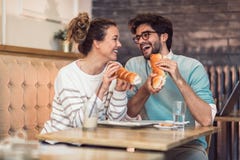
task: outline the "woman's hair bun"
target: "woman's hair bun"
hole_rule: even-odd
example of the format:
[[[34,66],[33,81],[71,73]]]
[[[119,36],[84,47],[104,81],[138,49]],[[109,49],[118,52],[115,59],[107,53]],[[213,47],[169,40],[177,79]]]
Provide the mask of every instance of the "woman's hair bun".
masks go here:
[[[78,16],[71,20],[71,21],[68,26],[68,35],[67,33],[68,40],[72,40],[76,42],[77,43],[82,43],[85,39],[87,35],[90,24],[90,20],[88,14],[85,12],[81,13],[79,13]]]

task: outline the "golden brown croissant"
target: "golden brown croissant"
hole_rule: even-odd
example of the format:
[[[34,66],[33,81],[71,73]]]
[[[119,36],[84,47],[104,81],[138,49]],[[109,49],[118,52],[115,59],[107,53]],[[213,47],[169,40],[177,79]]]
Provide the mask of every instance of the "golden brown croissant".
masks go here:
[[[119,79],[125,80],[126,81],[133,85],[135,85],[141,83],[141,79],[139,75],[133,72],[130,72],[123,67],[121,67],[116,73]]]
[[[162,70],[156,66],[156,62],[158,62],[161,58],[162,60],[162,55],[159,53],[155,54],[151,54],[150,58],[150,62],[152,70],[152,72],[157,74],[157,75],[153,77],[152,82],[153,89],[154,87],[155,89],[160,87],[160,86],[165,84],[166,78],[166,73]]]

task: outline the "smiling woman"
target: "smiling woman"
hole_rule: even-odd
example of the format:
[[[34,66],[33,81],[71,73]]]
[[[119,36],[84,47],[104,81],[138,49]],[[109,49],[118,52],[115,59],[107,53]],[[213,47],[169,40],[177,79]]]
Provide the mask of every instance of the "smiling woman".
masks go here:
[[[69,24],[67,37],[69,41],[73,41],[78,44],[78,50],[86,56],[82,59],[79,59],[64,67],[59,72],[55,82],[55,93],[53,103],[53,108],[50,120],[45,123],[42,133],[51,132],[68,129],[69,128],[84,127],[85,130],[88,126],[86,124],[93,114],[85,114],[85,111],[94,111],[97,107],[97,120],[105,120],[107,119],[119,121],[128,118],[126,114],[127,108],[127,101],[126,90],[130,89],[130,84],[128,82],[118,79],[115,73],[121,66],[118,62],[115,62],[117,59],[118,48],[122,46],[119,40],[119,31],[116,23],[108,19],[98,18],[91,20],[90,19],[87,13],[79,13],[77,17],[73,18]],[[94,129],[95,125],[90,124],[91,129]],[[94,118],[95,124],[97,122]]]

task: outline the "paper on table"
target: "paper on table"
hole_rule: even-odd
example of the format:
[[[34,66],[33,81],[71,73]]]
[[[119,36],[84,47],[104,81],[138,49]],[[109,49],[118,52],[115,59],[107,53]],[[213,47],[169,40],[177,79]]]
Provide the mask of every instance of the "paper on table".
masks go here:
[[[189,123],[189,121],[182,122],[178,123],[180,122],[177,123],[172,121],[167,120],[169,121],[163,121],[153,126],[156,128],[163,129],[175,129],[179,127],[177,126],[183,124],[184,125]]]
[[[173,123],[173,121],[169,120],[164,121],[156,120],[144,120],[138,121],[140,120],[132,121],[117,121],[106,120],[102,121],[98,121],[98,124],[103,125],[115,126],[128,127],[141,127],[154,125],[158,125],[160,123]],[[189,122],[190,121],[185,121],[184,124],[188,124]],[[177,125],[179,124],[174,124]]]
[[[191,122],[189,121],[179,122],[175,122],[175,123],[171,120],[165,120],[167,121],[162,121],[159,123],[164,122],[169,123],[173,123],[177,125],[180,124],[185,124],[185,125]]]
[[[157,125],[153,125],[153,127],[161,129],[174,129],[178,128],[178,127],[174,125],[172,126],[167,126]]]
[[[149,122],[137,121],[131,122],[133,121],[126,121],[128,122],[124,121],[111,121],[107,120],[105,121],[98,121],[98,124],[103,125],[119,126],[126,127],[142,127],[151,125],[154,123]]]

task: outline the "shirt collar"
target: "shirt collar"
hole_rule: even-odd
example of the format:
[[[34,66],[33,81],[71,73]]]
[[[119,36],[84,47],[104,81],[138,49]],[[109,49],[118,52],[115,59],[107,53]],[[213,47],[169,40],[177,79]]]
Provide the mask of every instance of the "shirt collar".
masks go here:
[[[172,59],[173,55],[173,53],[171,49],[170,51],[165,57],[169,59]]]

